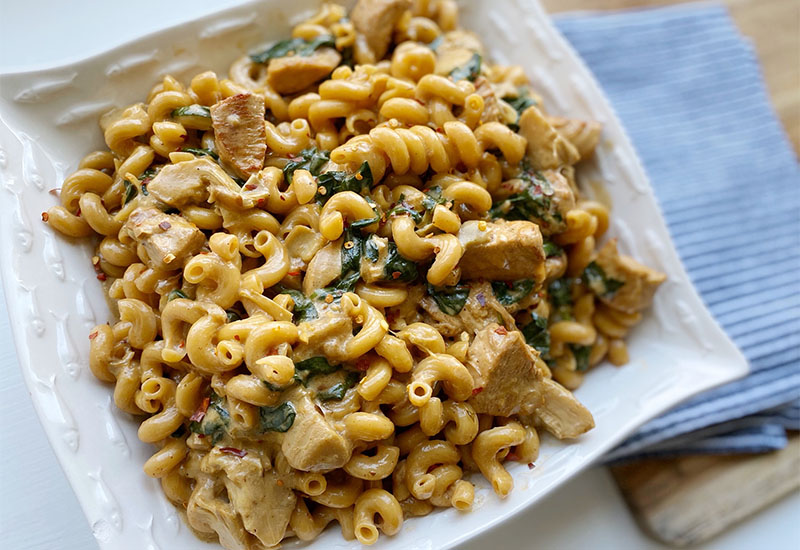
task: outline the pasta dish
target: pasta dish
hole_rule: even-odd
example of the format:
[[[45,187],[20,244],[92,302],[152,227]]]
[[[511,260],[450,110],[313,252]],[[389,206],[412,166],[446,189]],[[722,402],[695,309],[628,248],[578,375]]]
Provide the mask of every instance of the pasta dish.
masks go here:
[[[478,472],[501,498],[514,488],[506,463],[535,464],[541,433],[572,440],[594,427],[592,415],[573,395],[588,370],[605,359],[617,366],[628,362],[625,334],[638,322],[665,276],[618,252],[616,240],[604,238],[610,223],[608,207],[582,193],[575,170],[593,153],[602,133],[600,123],[550,115],[520,67],[489,64],[481,40],[460,28],[454,0],[359,0],[352,10],[325,3],[315,15],[292,29],[291,37],[233,62],[226,79],[208,70],[183,83],[168,75],[153,87],[144,102],[111,111],[99,120],[108,149],[87,154],[60,189],[60,204],[43,213],[43,220],[64,235],[97,243],[92,261],[116,320],[91,330],[89,368],[98,379],[111,385],[116,406],[139,419],[138,438],[158,448],[144,466],[198,537],[234,550],[273,549],[289,536],[311,541],[335,521],[344,538],[368,545],[399,532],[405,519],[448,506],[466,512],[472,508]]]

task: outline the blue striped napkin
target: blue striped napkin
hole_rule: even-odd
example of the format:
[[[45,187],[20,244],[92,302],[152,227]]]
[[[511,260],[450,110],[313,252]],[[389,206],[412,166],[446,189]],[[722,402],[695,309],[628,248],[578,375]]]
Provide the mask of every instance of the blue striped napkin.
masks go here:
[[[708,307],[751,362],[752,373],[744,379],[703,394],[650,422],[609,454],[605,460],[668,454],[758,452],[781,448],[786,444],[786,429],[800,429],[800,173],[797,160],[769,102],[753,47],[741,36],[724,8],[715,4],[699,4],[637,11],[557,16],[556,23],[595,74],[628,131],[647,170],[683,262]]]

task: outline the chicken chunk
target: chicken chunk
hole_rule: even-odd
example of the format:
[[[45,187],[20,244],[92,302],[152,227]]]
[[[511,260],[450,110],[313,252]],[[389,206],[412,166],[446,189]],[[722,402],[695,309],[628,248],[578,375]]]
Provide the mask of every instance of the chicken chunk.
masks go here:
[[[590,277],[589,285],[601,301],[614,308],[626,312],[631,313],[645,309],[650,305],[657,289],[666,279],[666,275],[641,264],[629,256],[618,254],[616,238],[606,243],[599,252],[594,264],[589,266],[586,274]],[[597,271],[594,266],[599,267]]]
[[[170,271],[182,268],[186,262],[205,244],[205,236],[195,225],[189,222],[179,215],[166,214],[155,208],[147,208],[139,207],[131,213],[123,228],[129,236],[142,245],[147,255],[147,262],[150,267],[163,271]]]
[[[216,446],[204,458],[200,466],[206,473],[224,473],[224,482],[230,502],[241,517],[242,526],[268,548],[279,543],[283,538],[296,502],[296,497],[292,489],[279,478],[274,469],[265,469],[259,457],[254,452],[248,452],[244,457],[223,453]]]
[[[468,400],[476,412],[502,416],[532,412],[540,405],[538,392],[536,387],[542,377],[535,364],[539,353],[526,344],[520,332],[515,330],[510,331],[493,322],[478,332],[469,349],[466,363],[475,381],[475,388],[483,388]]]
[[[150,195],[159,201],[174,208],[182,208],[189,204],[201,203],[208,200],[208,182],[200,175],[204,172],[203,168],[208,161],[203,158],[190,161],[165,165],[147,185],[147,190]]]
[[[373,63],[382,59],[386,54],[390,45],[393,31],[396,25],[402,16],[411,6],[411,0],[359,0],[350,14],[350,18],[358,34],[358,46],[356,50],[356,61],[361,64],[368,63]]]
[[[470,284],[469,294],[463,308],[457,315],[449,315],[441,311],[433,297],[425,296],[419,301],[424,313],[423,320],[435,328],[446,337],[455,337],[465,331],[472,334],[476,333],[488,325],[499,321],[508,327],[514,327],[515,323],[513,318],[507,310],[496,298],[490,284],[486,282],[475,282]]]
[[[281,446],[282,451],[293,468],[303,471],[329,471],[343,466],[350,459],[351,449],[347,440],[334,429],[315,405],[305,389],[297,389],[292,399],[296,412],[295,420],[291,427],[286,433]]]
[[[468,31],[458,30],[453,30],[442,35],[442,40],[436,49],[437,59],[435,69],[435,73],[444,76],[448,75],[455,69],[464,65],[469,62],[475,53],[484,58],[484,50],[480,38],[476,35]]]
[[[551,379],[545,378],[538,383],[538,389],[541,400],[534,413],[540,424],[548,431],[559,439],[568,439],[575,438],[592,429],[595,425],[592,414],[580,403],[570,391]]]
[[[187,505],[186,512],[188,524],[197,532],[212,536],[216,533],[220,543],[225,548],[244,550],[250,548],[255,539],[244,527],[242,519],[228,499],[223,499],[220,494],[225,490],[224,484],[218,480],[217,476],[201,475],[198,479]]]
[[[540,170],[553,169],[565,165],[572,165],[580,160],[580,156],[576,148],[560,134],[547,120],[536,106],[530,106],[521,115],[518,123],[520,127],[519,133],[527,140],[527,154],[534,168]]]
[[[509,121],[504,120],[498,98],[489,82],[485,77],[479,76],[475,81],[475,91],[483,98],[484,104],[484,108],[480,118],[481,123],[494,122],[513,122],[513,120]]]
[[[341,275],[342,267],[341,255],[342,243],[342,239],[329,243],[319,250],[310,261],[303,282],[303,291],[305,295],[310,296],[315,291],[327,286]]]
[[[302,91],[328,76],[339,64],[342,56],[333,48],[325,47],[318,49],[308,56],[294,55],[272,59],[269,63],[267,70],[267,80],[270,86],[277,92],[281,94],[292,94]]]
[[[557,117],[549,117],[547,120],[559,134],[571,143],[577,150],[580,156],[581,160],[591,157],[598,143],[602,129],[602,125],[598,122],[574,119],[569,119]]]
[[[258,95],[246,93],[226,98],[211,107],[212,122],[215,134],[215,144],[221,160],[239,176],[245,180],[262,169],[266,152],[265,107],[264,98]]]
[[[465,251],[459,263],[463,279],[471,279],[482,278],[490,280],[499,280],[512,281],[522,279],[533,279],[538,283],[542,282],[546,275],[542,235],[538,226],[530,221],[517,221],[490,223],[472,220],[464,223],[459,231],[458,237]]]

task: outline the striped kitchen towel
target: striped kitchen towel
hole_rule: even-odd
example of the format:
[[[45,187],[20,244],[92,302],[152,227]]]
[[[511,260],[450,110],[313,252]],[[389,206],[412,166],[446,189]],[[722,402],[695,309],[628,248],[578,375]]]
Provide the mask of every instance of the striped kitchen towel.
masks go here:
[[[556,24],[592,70],[624,124],[646,168],[681,257],[693,281],[712,313],[750,360],[750,376],[701,395],[650,422],[609,454],[606,460],[691,452],[714,453],[756,452],[782,448],[786,442],[785,429],[800,429],[800,171],[797,159],[770,105],[753,47],[738,32],[724,7],[706,3],[636,11],[568,14],[556,17]]]

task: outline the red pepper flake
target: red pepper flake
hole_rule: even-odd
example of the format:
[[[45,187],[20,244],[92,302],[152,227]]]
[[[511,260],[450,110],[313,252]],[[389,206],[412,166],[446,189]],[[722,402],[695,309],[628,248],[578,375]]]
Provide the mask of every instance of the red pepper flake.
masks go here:
[[[48,222],[49,220],[49,213],[47,212],[42,212],[41,217],[43,222]]]
[[[210,397],[205,397],[196,411],[192,415],[189,420],[195,422],[201,422],[203,419],[210,403]]]
[[[61,191],[61,188],[53,188],[49,190],[48,193],[54,196],[59,196]]]
[[[281,201],[285,201],[286,200],[284,196],[282,195],[279,196],[279,197]]]
[[[355,174],[355,179],[359,181],[361,181],[363,178],[362,174],[359,172]]]
[[[240,337],[237,333],[236,335],[235,333],[234,338],[236,341],[240,341]]]
[[[171,226],[170,222],[166,221],[163,221],[158,224],[158,227],[165,231],[171,228]]]
[[[259,198],[256,203],[256,206],[260,207],[264,204],[265,200],[264,198]]]
[[[247,451],[231,447],[221,447],[220,452],[233,455],[242,458],[247,455]]]
[[[89,339],[92,340],[96,338],[98,334],[98,332],[96,331],[93,332],[89,334]]]
[[[439,127],[438,126],[435,130],[437,133],[444,134],[443,128]]]
[[[301,272],[300,270],[292,270],[294,271],[290,271],[286,274],[293,277],[300,276]]]
[[[99,280],[102,281],[106,281],[107,279],[107,277],[105,273],[100,273],[95,277]]]
[[[276,482],[276,483],[279,487],[283,487],[284,486],[284,482],[282,480],[278,479]]]
[[[182,340],[179,344],[178,348],[184,348],[185,346],[185,341]]]
[[[334,300],[333,296],[330,294],[329,294],[326,296],[324,301],[328,304],[332,303]]]
[[[518,455],[514,452],[512,451],[507,454],[506,459],[510,461],[519,461],[520,459],[519,455]]]
[[[78,210],[76,212],[76,216],[80,217],[81,215],[81,210],[79,207]]]
[[[529,469],[533,470],[535,466],[534,465],[532,462],[529,462],[527,465]]]
[[[472,395],[473,397],[481,393],[484,389],[483,387],[477,387],[472,390]]]
[[[504,327],[500,327],[496,329],[495,328],[495,333],[501,335],[507,335],[508,333],[507,329]]]
[[[253,190],[257,188],[259,186],[255,183],[248,183],[244,186],[246,190]]]
[[[393,273],[392,271],[392,277],[393,279],[397,279],[400,278],[401,274],[402,273],[398,271],[394,271]]]
[[[505,283],[508,288],[512,290],[513,290],[514,286],[513,287],[513,282],[509,281],[506,281]]]
[[[357,370],[364,371],[368,370],[368,369],[370,365],[370,361],[367,357],[362,357],[357,360],[356,365],[355,365]]]

